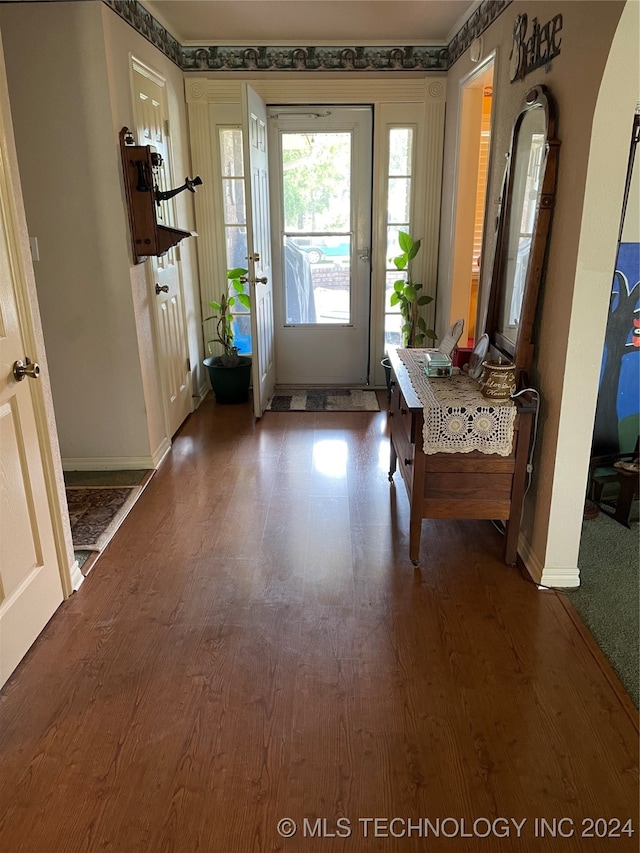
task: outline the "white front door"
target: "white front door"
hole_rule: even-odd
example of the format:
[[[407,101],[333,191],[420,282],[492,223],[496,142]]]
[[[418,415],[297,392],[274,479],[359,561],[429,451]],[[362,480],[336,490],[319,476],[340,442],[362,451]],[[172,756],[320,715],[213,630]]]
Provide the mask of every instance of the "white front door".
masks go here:
[[[35,367],[27,365],[27,357],[36,362],[37,356],[26,296],[24,257],[19,236],[26,232],[26,224],[18,211],[15,200],[18,189],[13,183],[9,165],[13,160],[13,147],[8,141],[10,122],[7,97],[3,97],[0,109],[0,685],[4,684],[61,602],[63,594],[53,529],[52,513],[45,483],[44,460],[48,440],[43,422],[43,406]],[[23,362],[31,374],[17,381],[13,371],[17,361]],[[6,96],[3,58],[0,50],[0,84]]]
[[[282,384],[322,384],[359,385],[368,383],[369,333],[371,292],[370,269],[372,152],[372,111],[370,107],[306,107],[274,107],[269,111],[271,157],[274,179],[273,201],[274,223],[281,237],[274,265],[279,286],[276,302],[277,383]]]
[[[267,120],[265,104],[251,87],[244,85],[242,102],[243,116],[243,136],[247,217],[247,263],[251,302],[251,315],[253,350],[252,371],[254,412],[257,418],[262,416],[273,393],[275,382],[274,325],[269,196],[269,185],[267,139]]]
[[[162,256],[147,260],[147,273],[150,297],[155,303],[160,368],[164,400],[170,437],[174,434],[192,410],[191,378],[179,255],[180,247],[174,247]],[[166,109],[164,99],[164,81],[134,60],[133,71],[136,111],[137,141],[138,145],[149,145],[163,158],[163,165],[158,171],[158,185],[161,190],[172,189],[171,151],[167,131]],[[158,222],[169,227],[177,227],[173,200],[161,202],[157,209]]]

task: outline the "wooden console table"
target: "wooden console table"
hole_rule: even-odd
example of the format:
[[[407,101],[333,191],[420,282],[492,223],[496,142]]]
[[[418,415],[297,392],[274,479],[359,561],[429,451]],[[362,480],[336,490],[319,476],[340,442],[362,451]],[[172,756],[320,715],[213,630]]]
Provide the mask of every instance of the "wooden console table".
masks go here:
[[[395,349],[390,348],[388,354],[392,369],[389,417],[391,439],[390,482],[398,467],[404,480],[410,503],[410,557],[415,566],[419,564],[422,520],[426,518],[477,519],[502,520],[506,524],[504,555],[505,563],[515,565],[526,478],[532,424],[535,407],[530,399],[518,398],[511,453],[505,456],[473,450],[469,452],[423,452],[424,408],[410,379],[408,370]],[[431,380],[431,382],[449,382],[447,378]]]

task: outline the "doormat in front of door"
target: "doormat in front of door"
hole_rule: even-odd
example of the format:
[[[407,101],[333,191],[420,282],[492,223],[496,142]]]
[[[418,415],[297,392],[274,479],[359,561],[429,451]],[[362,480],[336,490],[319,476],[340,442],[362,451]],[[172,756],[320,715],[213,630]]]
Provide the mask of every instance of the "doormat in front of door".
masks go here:
[[[376,411],[380,410],[376,394],[373,390],[319,388],[310,390],[295,389],[284,391],[276,391],[268,406],[268,410],[276,412],[299,411],[321,412]]]

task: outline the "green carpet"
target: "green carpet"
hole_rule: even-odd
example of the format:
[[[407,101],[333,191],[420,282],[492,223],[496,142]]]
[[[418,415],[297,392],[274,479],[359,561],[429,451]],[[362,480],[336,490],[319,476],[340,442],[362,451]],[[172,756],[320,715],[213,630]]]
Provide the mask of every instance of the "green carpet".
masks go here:
[[[640,603],[639,567],[640,557],[639,528],[637,521],[631,523],[631,529],[627,529],[601,512],[595,519],[583,522],[583,527],[578,562],[582,584],[577,590],[567,590],[568,597],[611,664],[636,706],[639,707],[639,623]]]
[[[131,487],[140,485],[150,472],[147,470],[111,470],[89,471],[65,471],[64,476],[65,486],[82,486]]]

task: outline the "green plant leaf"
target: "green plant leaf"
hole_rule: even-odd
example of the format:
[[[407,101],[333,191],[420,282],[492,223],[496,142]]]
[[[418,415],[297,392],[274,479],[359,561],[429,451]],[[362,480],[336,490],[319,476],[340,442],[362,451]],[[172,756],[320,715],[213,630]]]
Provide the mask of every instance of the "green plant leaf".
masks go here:
[[[393,286],[395,291],[399,293],[404,289],[405,284],[405,280],[403,279],[399,279],[394,282]]]
[[[209,301],[209,305],[213,310],[217,312],[221,312],[221,307],[219,303],[214,301]]]
[[[420,248],[421,244],[421,240],[418,240],[412,243],[411,249],[408,252],[409,260],[413,259],[417,254]]]
[[[248,271],[244,268],[234,268],[227,271],[227,279],[238,279],[242,276],[246,275]]]
[[[231,296],[230,296],[227,303],[228,307],[231,308],[235,305],[236,300],[235,297]]]
[[[434,341],[437,337],[435,331],[431,329],[427,329],[426,332],[427,337],[428,337]]]
[[[418,317],[417,323],[419,328],[421,332],[426,333],[426,323],[423,317]]]
[[[245,293],[238,293],[238,300],[245,308],[250,309],[251,303],[249,295]]]
[[[397,292],[393,292],[390,297],[390,305],[393,306],[397,305],[400,301],[400,298]]]
[[[427,295],[423,295],[419,297],[417,301],[420,306],[429,304],[433,301],[433,297]]]
[[[402,270],[406,269],[407,263],[407,255],[401,255],[394,258],[393,262],[398,270]]]
[[[405,288],[404,293],[406,297],[410,301],[415,301],[417,294],[414,286],[408,283]]]
[[[414,244],[414,243],[411,237],[408,233],[403,231],[398,231],[398,240],[400,248],[407,254],[410,255],[411,250]]]

